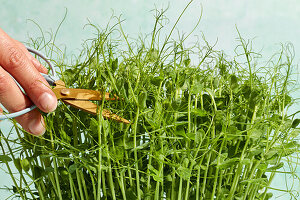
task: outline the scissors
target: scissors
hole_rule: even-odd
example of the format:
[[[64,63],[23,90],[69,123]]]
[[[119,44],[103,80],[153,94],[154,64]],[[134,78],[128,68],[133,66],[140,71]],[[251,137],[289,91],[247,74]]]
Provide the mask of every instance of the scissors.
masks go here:
[[[43,59],[49,66],[52,74],[46,74],[40,73],[45,78],[49,85],[54,87],[52,89],[56,96],[58,100],[60,100],[65,103],[71,106],[89,113],[96,115],[98,112],[98,106],[90,101],[91,100],[100,101],[104,99],[110,101],[119,99],[117,96],[111,97],[109,93],[103,93],[99,91],[84,89],[66,88],[65,83],[61,80],[57,76],[53,66],[49,60],[49,59],[40,52],[34,49],[27,47],[27,50]],[[109,119],[114,120],[121,123],[130,124],[130,121],[121,117],[116,114],[110,112],[109,110],[103,109],[102,111],[102,115],[105,119]],[[34,105],[18,112],[5,114],[0,116],[0,120],[9,119],[17,117],[27,113],[36,108],[36,105]]]

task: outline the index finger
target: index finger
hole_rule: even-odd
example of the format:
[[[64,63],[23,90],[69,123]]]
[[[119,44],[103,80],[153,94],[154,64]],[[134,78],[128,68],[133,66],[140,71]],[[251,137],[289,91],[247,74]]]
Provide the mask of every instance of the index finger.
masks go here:
[[[51,88],[47,82],[38,71],[32,63],[27,56],[13,39],[8,36],[5,32],[0,29],[0,65],[9,73],[14,77],[23,88],[29,97],[35,105],[45,112],[49,112],[54,111],[57,105],[57,101],[56,97]]]

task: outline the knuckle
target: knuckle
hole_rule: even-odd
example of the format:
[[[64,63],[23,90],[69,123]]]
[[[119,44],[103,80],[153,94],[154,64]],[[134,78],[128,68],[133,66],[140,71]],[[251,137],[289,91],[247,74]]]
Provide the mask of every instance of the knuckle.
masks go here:
[[[15,40],[16,43],[21,49],[26,50],[26,49],[25,45],[17,40]]]
[[[42,80],[41,78],[37,77],[33,77],[31,81],[28,84],[26,88],[27,90],[35,93],[35,91],[39,91],[38,93],[42,92],[41,91],[41,90],[45,90],[46,88],[45,89],[45,84]]]
[[[25,60],[23,52],[18,48],[14,47],[10,47],[12,48],[9,48],[8,57],[9,66],[12,68],[16,68],[21,67],[24,65],[24,60]]]
[[[30,91],[35,90],[33,89],[38,88],[41,83],[41,81],[40,80],[35,78],[36,79],[34,79],[29,83],[28,88]]]

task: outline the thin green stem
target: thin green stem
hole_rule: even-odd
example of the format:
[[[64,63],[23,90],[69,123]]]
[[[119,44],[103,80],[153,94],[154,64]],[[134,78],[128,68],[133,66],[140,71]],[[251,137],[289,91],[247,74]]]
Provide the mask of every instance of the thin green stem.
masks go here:
[[[56,183],[55,187],[57,191],[58,198],[61,200],[62,200],[62,195],[61,193],[59,181],[58,170],[57,165],[58,167],[56,157],[53,158],[54,173],[55,179],[54,183]],[[54,151],[55,147],[54,148],[55,143],[54,145],[54,140],[52,131],[50,131],[50,138],[52,150]]]
[[[10,176],[19,194],[23,200],[27,199],[26,195],[25,193],[24,195],[22,190],[17,183],[15,178],[7,161],[4,162],[8,170]],[[2,150],[2,154],[5,156],[6,155],[1,139],[0,141],[0,145]],[[2,136],[3,134],[0,130],[1,134]]]
[[[98,177],[97,178],[97,200],[100,200],[101,198],[101,186],[102,176],[101,176],[103,172],[102,171],[102,138],[101,139],[102,131],[102,124],[103,118],[101,114],[102,112],[102,107],[99,108],[101,108],[100,111],[97,116],[98,126],[97,125],[98,137],[98,158],[97,169],[97,173]],[[105,193],[105,188],[103,192]],[[104,185],[104,180],[103,183]]]

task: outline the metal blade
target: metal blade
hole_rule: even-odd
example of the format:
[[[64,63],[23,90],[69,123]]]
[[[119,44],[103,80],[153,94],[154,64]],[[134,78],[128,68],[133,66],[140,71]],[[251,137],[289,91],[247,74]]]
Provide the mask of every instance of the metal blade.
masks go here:
[[[109,93],[105,93],[105,95],[101,94],[103,93],[98,91],[93,90],[83,89],[62,88],[54,88],[53,91],[58,99],[67,100],[102,100],[104,97],[106,101],[107,100],[116,100],[119,98],[117,97],[110,97],[110,95]]]
[[[80,109],[91,114],[97,115],[97,105],[89,101],[71,100],[61,100],[64,102],[78,109]],[[129,123],[131,122],[115,114],[110,112],[109,110],[103,109],[102,112],[102,116],[106,119],[110,119],[127,124],[131,124]]]

